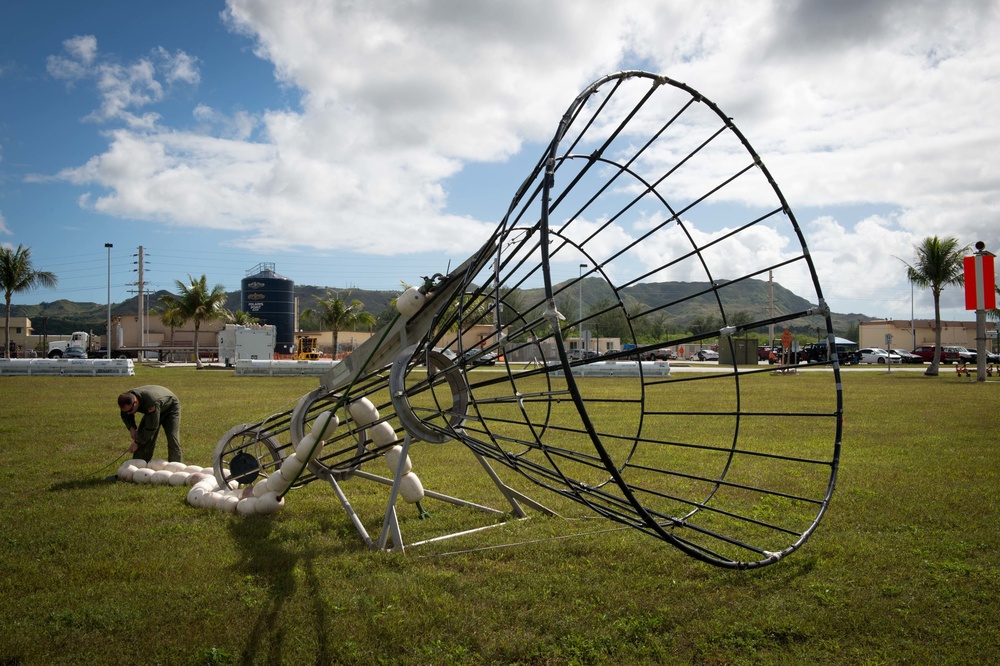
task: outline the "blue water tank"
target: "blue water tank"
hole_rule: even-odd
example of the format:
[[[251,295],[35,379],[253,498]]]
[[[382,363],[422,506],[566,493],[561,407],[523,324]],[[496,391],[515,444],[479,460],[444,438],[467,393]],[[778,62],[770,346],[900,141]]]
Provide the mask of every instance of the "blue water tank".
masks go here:
[[[241,310],[260,320],[260,323],[275,326],[276,341],[275,353],[294,353],[294,281],[276,273],[274,263],[262,263],[246,272],[246,276],[241,282]]]

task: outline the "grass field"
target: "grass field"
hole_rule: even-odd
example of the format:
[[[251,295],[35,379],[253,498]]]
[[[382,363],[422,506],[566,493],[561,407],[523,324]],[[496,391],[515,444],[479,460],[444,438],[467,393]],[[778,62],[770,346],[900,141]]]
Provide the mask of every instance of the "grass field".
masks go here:
[[[531,496],[558,509],[564,518],[531,517],[460,539],[412,548],[400,556],[365,549],[329,487],[316,482],[289,494],[281,514],[246,518],[187,506],[184,488],[104,482],[128,442],[113,401],[119,392],[143,383],[163,383],[182,396],[184,457],[192,464],[209,464],[216,440],[232,426],[290,408],[298,397],[318,386],[315,378],[241,378],[224,371],[139,367],[132,378],[1,377],[0,386],[0,664],[72,664],[1000,664],[1000,500],[1000,382],[979,383],[902,371],[845,371],[845,442],[837,491],[820,527],[802,549],[776,565],[748,572],[722,570],[695,561],[657,540],[567,508],[538,491]],[[470,458],[460,445],[443,444],[411,451],[416,472],[441,491],[479,499],[481,477],[464,473]],[[421,522],[410,504],[397,505],[404,536],[490,522],[477,513],[446,510],[426,499],[432,518]],[[370,532],[377,533],[387,493],[383,487],[350,481],[344,484]],[[793,381],[805,391],[830,377],[818,372],[789,377],[758,376],[751,381]]]

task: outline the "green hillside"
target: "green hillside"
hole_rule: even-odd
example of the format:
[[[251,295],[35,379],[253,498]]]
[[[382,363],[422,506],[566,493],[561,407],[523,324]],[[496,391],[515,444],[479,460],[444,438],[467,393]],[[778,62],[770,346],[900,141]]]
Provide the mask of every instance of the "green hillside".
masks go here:
[[[690,295],[708,291],[709,283],[663,282],[639,284],[623,290],[623,297],[650,306],[666,305],[667,321],[671,327],[682,329],[700,317],[718,317],[718,306],[715,295],[708,292],[685,301]],[[60,300],[25,306],[15,305],[12,312],[29,317],[36,333],[67,334],[80,330],[103,333],[107,317],[107,304]],[[745,313],[753,320],[766,319],[770,310],[768,285],[766,281],[747,280],[733,283],[723,283],[719,293],[728,314]],[[350,290],[338,289],[339,296],[360,300],[365,310],[377,316],[384,313],[398,293],[394,291],[354,289]],[[774,313],[780,314],[805,310],[815,305],[774,283]],[[608,284],[599,278],[584,279],[582,287],[584,309],[614,296]],[[308,285],[297,286],[293,287],[300,311],[314,307],[318,298],[326,298],[328,288]],[[557,302],[562,310],[573,313],[579,306],[578,289],[575,283],[564,283],[555,287]],[[842,336],[857,322],[871,320],[870,316],[854,313],[832,314],[835,331]],[[137,298],[111,305],[111,315],[136,315],[138,310]],[[801,321],[796,333],[808,333],[823,325],[820,316]],[[240,309],[240,291],[228,292],[226,306],[231,312]],[[148,296],[147,308],[155,308],[161,296],[170,292],[162,290]],[[538,290],[526,290],[528,297],[537,296]]]

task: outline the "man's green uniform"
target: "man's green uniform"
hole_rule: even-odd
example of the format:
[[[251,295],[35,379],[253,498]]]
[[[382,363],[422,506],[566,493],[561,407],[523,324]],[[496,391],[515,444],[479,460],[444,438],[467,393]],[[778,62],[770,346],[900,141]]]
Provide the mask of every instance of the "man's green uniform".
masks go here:
[[[162,426],[167,438],[168,460],[182,462],[179,433],[180,429],[181,407],[178,399],[171,391],[161,386],[146,385],[128,391],[138,399],[139,406],[135,413],[143,415],[141,421],[136,427],[135,415],[121,412],[122,420],[128,429],[137,428],[135,440],[137,447],[133,457],[149,461],[152,457],[159,431]]]

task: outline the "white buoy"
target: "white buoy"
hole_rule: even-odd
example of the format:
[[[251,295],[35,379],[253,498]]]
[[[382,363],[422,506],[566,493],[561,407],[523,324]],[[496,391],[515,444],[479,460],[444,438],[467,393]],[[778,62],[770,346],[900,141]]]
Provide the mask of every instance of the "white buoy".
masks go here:
[[[421,293],[417,287],[410,287],[401,295],[397,299],[396,304],[396,308],[405,319],[409,319],[421,309],[426,299],[423,293]]]
[[[256,505],[259,500],[253,496],[249,498],[241,499],[238,503],[236,509],[239,514],[244,515],[250,515],[256,513]]]
[[[316,437],[311,432],[303,437],[295,448],[295,455],[302,460],[312,460],[321,448],[317,443]]]
[[[415,473],[410,472],[401,478],[399,487],[400,493],[405,501],[412,503],[420,501],[424,496],[424,491],[421,482]]]
[[[159,471],[165,469],[167,461],[163,459],[151,459],[146,466],[154,471]]]
[[[367,398],[363,397],[348,404],[348,411],[353,419],[359,426],[364,427],[378,419],[379,415],[378,411],[372,402]]]
[[[278,497],[278,494],[274,492],[269,492],[257,499],[256,512],[265,515],[270,515],[276,513],[284,507],[284,499]]]
[[[122,465],[119,469],[117,473],[118,478],[124,481],[131,481],[134,473],[138,468],[129,461]]]
[[[279,471],[269,476],[266,482],[266,486],[268,491],[280,494],[285,492],[291,484],[291,481],[282,475],[280,471]]]
[[[383,447],[397,441],[397,437],[392,425],[387,422],[382,422],[372,426],[367,429],[367,435],[377,447]]]
[[[132,460],[126,461],[125,465],[130,465],[134,466],[138,469],[144,468],[148,467],[146,460],[140,459],[130,459]]]
[[[186,472],[182,471],[178,471],[173,473],[168,481],[169,485],[174,486],[178,486],[185,485],[190,474]]]
[[[311,433],[314,433],[318,437],[325,435],[324,430],[329,427],[336,428],[339,423],[338,417],[334,416],[330,410],[326,410],[318,415],[311,426]]]
[[[139,484],[150,484],[150,478],[154,472],[152,469],[144,467],[136,470],[133,474],[132,481]]]
[[[163,468],[171,472],[177,472],[186,470],[186,465],[182,462],[175,461],[173,462],[168,462]]]
[[[182,470],[190,474],[200,473],[204,470],[202,467],[195,465],[188,465]]]
[[[223,496],[222,494],[216,491],[211,491],[204,494],[201,499],[201,508],[211,509],[216,507],[219,501]]]
[[[261,479],[254,484],[252,494],[253,496],[258,498],[262,496],[268,492],[267,481],[266,479]]]
[[[204,488],[205,487],[197,486],[189,490],[186,497],[188,504],[196,508],[201,506],[202,499],[207,492]]]
[[[387,465],[391,474],[395,475],[400,465],[400,460],[403,450],[401,445],[396,445],[387,451],[384,457]],[[406,475],[410,473],[412,469],[411,461],[408,454],[403,461],[402,466],[402,474]]]
[[[158,470],[153,472],[150,478],[151,483],[159,485],[164,485],[168,484],[169,480],[173,473],[169,471],[164,469],[165,470]]]
[[[282,462],[281,469],[282,476],[283,476],[291,482],[300,474],[305,466],[305,461],[299,459],[297,455],[293,453],[285,458]]]
[[[215,490],[219,488],[218,483],[214,477],[206,477],[194,484],[194,487],[199,487],[203,488],[206,492],[210,492]]]
[[[235,513],[237,505],[240,500],[238,497],[231,496],[227,496],[218,502],[217,508],[230,513]]]

